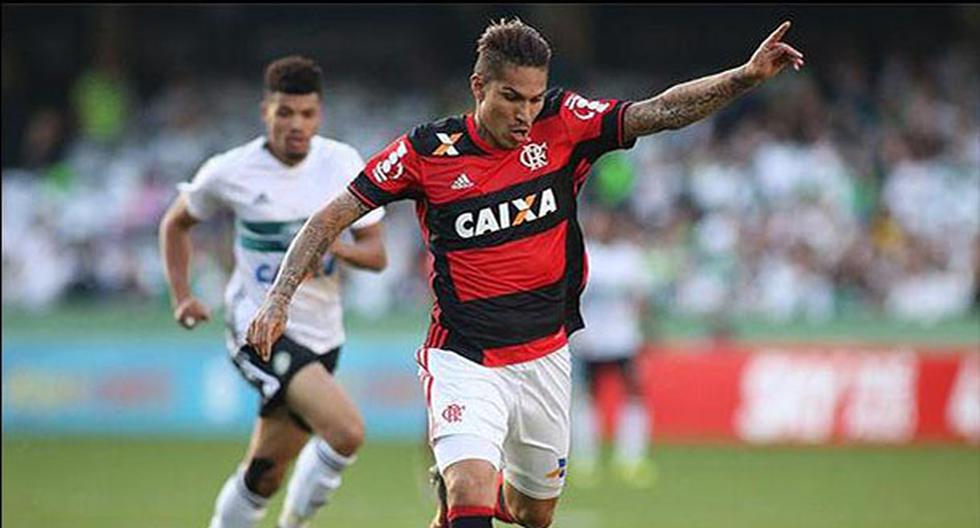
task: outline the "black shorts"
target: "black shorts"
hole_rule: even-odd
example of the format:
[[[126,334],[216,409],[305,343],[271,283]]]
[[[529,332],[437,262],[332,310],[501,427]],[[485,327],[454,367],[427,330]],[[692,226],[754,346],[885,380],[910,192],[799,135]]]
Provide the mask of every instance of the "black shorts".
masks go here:
[[[640,384],[636,370],[633,356],[627,356],[613,359],[593,360],[581,360],[584,377],[590,392],[594,391],[596,380],[604,372],[610,370],[615,370],[626,385],[626,390],[631,394],[640,394]]]
[[[232,361],[247,382],[259,391],[261,398],[259,416],[265,417],[270,415],[285,403],[286,390],[293,377],[301,369],[311,363],[318,362],[324,366],[328,373],[333,374],[340,354],[340,346],[321,355],[317,354],[287,337],[283,336],[272,345],[272,352],[268,362],[262,361],[253,347],[247,344],[239,348]],[[289,413],[299,426],[308,431],[312,430],[300,416],[290,410]]]

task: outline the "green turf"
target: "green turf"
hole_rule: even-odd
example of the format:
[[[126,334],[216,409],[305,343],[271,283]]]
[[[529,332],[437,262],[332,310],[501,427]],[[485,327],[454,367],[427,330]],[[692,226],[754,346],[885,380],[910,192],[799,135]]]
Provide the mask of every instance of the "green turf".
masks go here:
[[[191,332],[180,329],[172,320],[169,307],[162,300],[141,303],[123,302],[72,303],[63,305],[53,311],[39,314],[8,308],[3,309],[3,337],[34,338],[55,335],[64,338],[87,338],[100,335],[123,337],[155,335],[221,340],[223,330],[220,310],[215,313],[211,322]],[[734,338],[747,341],[767,340],[786,341],[828,341],[950,345],[980,345],[980,313],[973,312],[959,317],[930,324],[899,321],[866,314],[853,314],[818,323],[801,321],[778,323],[751,317],[736,318],[730,322]],[[417,339],[423,338],[428,319],[425,309],[391,314],[380,320],[368,319],[352,314],[345,317],[348,333],[356,336],[377,335],[413,336]],[[654,339],[695,339],[707,337],[711,331],[711,324],[707,319],[666,316],[648,320],[648,331]]]
[[[714,446],[659,446],[655,454],[660,476],[652,490],[635,490],[607,475],[594,490],[575,487],[573,473],[554,524],[555,528],[722,527],[738,528],[791,527],[891,528],[902,527],[975,528],[980,525],[980,449],[960,447],[862,448],[749,448]],[[37,439],[5,436],[3,443],[3,525],[14,527],[176,527],[205,526],[218,490],[244,450],[244,440]],[[368,443],[332,504],[317,519],[313,527],[423,528],[431,513],[431,501],[423,480],[428,455],[421,445]],[[279,494],[262,526],[271,527],[282,500]]]

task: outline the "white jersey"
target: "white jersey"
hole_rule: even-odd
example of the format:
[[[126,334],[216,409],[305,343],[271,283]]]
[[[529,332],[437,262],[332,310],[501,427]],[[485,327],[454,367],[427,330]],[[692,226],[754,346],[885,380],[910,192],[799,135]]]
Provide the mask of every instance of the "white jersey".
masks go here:
[[[242,146],[214,156],[204,163],[190,183],[180,183],[178,188],[187,198],[189,212],[196,219],[205,220],[221,207],[231,208],[235,216],[235,269],[225,291],[226,322],[233,335],[235,349],[243,343],[248,324],[257,311],[274,279],[290,242],[309,217],[344,190],[346,186],[365,166],[357,150],[346,144],[314,135],[307,158],[295,166],[284,165],[267,150],[265,137],[260,137]],[[341,344],[346,340],[343,328],[339,278],[334,257],[328,253],[318,274],[301,283],[290,304],[285,335],[320,355]],[[367,227],[381,220],[385,210],[379,208],[367,214],[352,225],[353,229]]]
[[[586,327],[574,335],[571,342],[574,355],[591,361],[620,359],[634,355],[642,342],[641,314],[638,305],[649,288],[650,282],[646,272],[642,253],[636,245],[622,240],[607,244],[592,240],[587,243],[589,272],[588,282],[582,298],[582,311]]]

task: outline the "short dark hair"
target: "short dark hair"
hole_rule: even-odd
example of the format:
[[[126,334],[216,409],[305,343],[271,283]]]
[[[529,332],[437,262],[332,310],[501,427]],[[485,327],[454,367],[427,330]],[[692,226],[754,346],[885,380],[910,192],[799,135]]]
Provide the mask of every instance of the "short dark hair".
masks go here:
[[[279,92],[289,94],[303,94],[316,93],[322,96],[323,77],[321,68],[311,59],[297,55],[291,55],[276,60],[269,64],[265,71],[265,92],[270,93]]]
[[[489,25],[477,41],[477,59],[473,71],[488,80],[498,76],[504,65],[524,66],[548,68],[552,52],[549,44],[536,29],[526,24],[517,17],[509,21],[502,19]]]

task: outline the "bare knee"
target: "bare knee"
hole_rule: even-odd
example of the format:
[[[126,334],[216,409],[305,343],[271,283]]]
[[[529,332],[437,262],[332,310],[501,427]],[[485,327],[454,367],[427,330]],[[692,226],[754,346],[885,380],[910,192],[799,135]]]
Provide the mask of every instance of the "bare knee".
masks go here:
[[[552,524],[554,511],[554,506],[548,506],[519,504],[514,506],[508,505],[513,516],[518,520],[520,524],[526,528],[547,528]]]
[[[554,512],[557,506],[558,499],[542,500],[532,499],[508,485],[505,489],[507,507],[520,525],[529,528],[546,528],[552,524]]]
[[[244,482],[247,489],[263,497],[271,497],[280,487],[286,471],[286,463],[277,462],[270,458],[255,457],[248,461],[244,475]]]
[[[365,438],[365,429],[363,420],[358,413],[335,424],[319,424],[316,428],[317,434],[322,438],[338,453],[343,456],[352,456],[363,445]]]
[[[350,448],[351,454],[361,447],[365,440],[365,428],[363,420],[361,416],[357,414],[349,420],[344,429],[344,437],[349,448]]]
[[[496,494],[495,483],[496,476],[492,466],[487,462],[487,469],[472,466],[462,467],[450,466],[445,473],[445,478],[447,493],[447,498],[450,506],[467,506],[490,505],[494,503]],[[465,461],[461,464],[465,464],[471,461]]]

